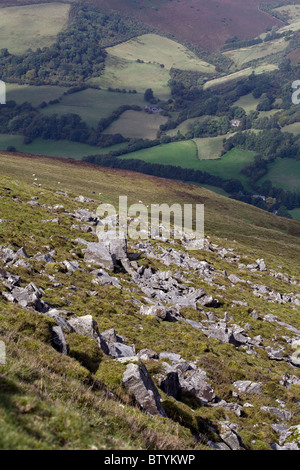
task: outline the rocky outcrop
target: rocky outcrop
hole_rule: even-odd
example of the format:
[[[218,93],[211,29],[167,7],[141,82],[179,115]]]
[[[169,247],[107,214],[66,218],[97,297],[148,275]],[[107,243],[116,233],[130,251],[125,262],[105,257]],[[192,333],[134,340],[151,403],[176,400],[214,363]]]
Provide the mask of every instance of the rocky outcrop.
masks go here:
[[[114,271],[114,265],[112,257],[107,248],[103,245],[99,243],[88,243],[87,246],[84,257],[84,261],[88,264],[90,264],[104,268],[110,271]]]
[[[68,320],[68,323],[76,333],[80,334],[94,340],[99,346],[105,354],[109,354],[109,349],[107,344],[104,338],[100,335],[97,323],[90,314],[82,317],[73,317]]]
[[[143,315],[148,315],[153,316],[161,320],[165,321],[174,322],[178,321],[179,317],[179,316],[176,310],[162,305],[157,304],[157,305],[146,306],[142,305],[139,312]]]
[[[105,339],[108,349],[108,354],[114,358],[118,358],[131,357],[136,356],[135,345],[128,345],[124,344],[127,340],[125,337],[118,335],[114,329],[110,329],[101,333],[101,338]]]
[[[233,385],[235,392],[234,391],[236,397],[238,393],[238,395],[241,394],[249,395],[256,394],[260,394],[262,393],[261,386],[262,384],[258,382],[251,382],[250,380],[246,380],[244,381],[240,380],[233,383]]]
[[[159,415],[165,417],[167,416],[161,404],[161,398],[157,389],[153,381],[144,364],[139,365],[131,363],[127,365],[127,368],[123,376],[123,382],[126,388],[131,392],[140,408],[151,415]]]
[[[235,425],[229,421],[224,421],[220,423],[221,430],[220,428],[220,437],[229,448],[236,451],[239,450],[244,450],[243,444],[241,439],[237,432],[238,428],[239,427]]]
[[[7,300],[13,303],[19,304],[23,308],[27,308],[25,309],[31,308],[37,311],[42,313],[48,311],[49,307],[42,299],[42,294],[41,290],[37,288],[37,286],[33,283],[29,283],[25,288],[19,287],[14,287],[8,292],[2,292],[2,296]]]
[[[275,450],[300,450],[300,425],[296,425],[289,428],[286,428],[281,431],[278,443],[279,444],[275,443],[270,446]]]

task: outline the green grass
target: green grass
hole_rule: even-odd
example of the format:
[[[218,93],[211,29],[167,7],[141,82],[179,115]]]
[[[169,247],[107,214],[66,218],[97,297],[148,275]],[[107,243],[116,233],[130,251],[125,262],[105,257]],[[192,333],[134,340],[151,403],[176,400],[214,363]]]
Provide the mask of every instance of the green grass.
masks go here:
[[[215,71],[215,67],[212,65],[200,59],[191,51],[184,46],[170,39],[154,34],[146,34],[132,39],[126,42],[107,49],[108,53],[119,58],[134,61],[138,59],[148,62],[159,64],[163,64],[167,69],[176,68],[176,69],[196,71],[206,73],[211,73]]]
[[[295,135],[300,135],[300,122],[296,122],[285,126],[282,128],[282,132],[289,132]]]
[[[278,157],[275,161],[268,165],[268,173],[264,177],[259,180],[259,184],[266,180],[270,180],[274,186],[290,191],[300,191],[300,161],[293,159],[286,158],[282,159]]]
[[[78,114],[87,124],[93,127],[96,127],[100,119],[108,117],[118,108],[123,105],[137,105],[142,107],[146,104],[144,100],[143,94],[137,93],[138,94],[126,93],[110,92],[105,90],[87,89],[76,93],[64,96],[58,104],[54,104],[42,109],[42,113],[47,115],[56,114],[60,115],[70,113]]]
[[[234,106],[238,106],[244,109],[247,115],[251,111],[256,111],[257,106],[261,100],[262,99],[257,99],[253,97],[252,93],[245,95],[240,98],[234,104]],[[281,111],[282,110],[275,108],[277,109],[272,109],[268,111],[261,111],[259,112],[259,116],[260,118],[267,117],[269,117],[268,118]]]
[[[300,221],[300,208],[297,208],[289,211],[290,215],[294,218],[293,219]]]
[[[300,6],[298,5],[294,5],[290,4],[292,5],[285,5],[274,9],[274,11],[279,13],[284,16],[286,20],[290,23],[294,23],[300,20]]]
[[[218,137],[196,138],[193,139],[197,147],[199,160],[210,160],[219,159],[221,156],[223,148],[223,144],[224,136],[216,136]]]
[[[51,45],[55,40],[58,33],[67,27],[70,8],[70,4],[56,2],[51,3],[1,8],[0,23],[0,40],[1,48],[7,48],[10,53],[18,55],[23,53],[30,48],[33,50]]]
[[[139,159],[149,163],[156,163],[160,164],[169,165],[180,166],[186,168],[194,168],[194,165],[197,164],[196,147],[195,143],[190,140],[188,141],[175,142],[167,144],[164,144],[150,148],[140,150],[126,155],[120,158],[130,159],[131,158]]]
[[[6,83],[6,88],[7,100],[12,100],[19,104],[26,102],[30,103],[35,107],[44,102],[48,102],[52,100],[60,98],[67,89],[68,88],[57,86],[50,86],[44,85],[40,86],[28,85],[22,85],[10,83]]]
[[[284,38],[280,38],[275,40],[264,43],[257,44],[252,46],[234,50],[225,52],[223,54],[234,62],[237,67],[241,67],[247,63],[255,60],[265,58],[271,55],[279,52],[283,52],[288,46],[288,42]]]
[[[278,66],[273,64],[264,64],[257,67],[249,67],[244,69],[237,72],[232,73],[228,75],[211,80],[207,81],[202,88],[207,89],[216,86],[222,85],[227,82],[230,81],[235,80],[246,77],[252,74],[253,72],[257,74],[261,74],[266,72],[273,71],[278,69]]]
[[[195,144],[192,140],[173,143],[165,144],[147,149],[143,149],[118,158],[130,159],[135,158],[151,163],[180,166],[184,168],[199,170],[207,172],[225,179],[237,179],[244,185],[245,189],[250,189],[247,177],[240,173],[243,168],[254,160],[255,152],[248,151],[235,148],[230,151],[217,160],[211,160],[205,159],[200,161],[197,157],[195,150]]]
[[[124,112],[121,116],[108,127],[103,133],[108,134],[120,134],[127,138],[135,138],[154,139],[157,137],[157,133],[161,125],[167,122],[168,118],[158,113],[154,114],[150,114],[143,111],[138,111],[130,110]]]
[[[253,97],[252,93],[251,93],[239,98],[234,104],[234,106],[238,106],[244,109],[247,115],[251,111],[255,111],[260,100]]]
[[[170,99],[170,89],[168,85],[168,82],[171,78],[168,70],[156,64],[138,63],[135,61],[131,61],[108,54],[108,55],[105,61],[105,69],[103,74],[99,77],[92,78],[90,82],[98,85],[102,88],[117,88],[129,90],[135,90],[140,93],[144,93],[146,89],[150,88],[154,91],[154,95],[160,99],[165,100]]]
[[[23,144],[23,136],[19,135],[0,134],[0,150],[5,150],[9,146],[14,146],[17,152],[26,153],[56,157],[62,157],[80,160],[85,156],[98,154],[107,153],[111,150],[116,150],[127,145],[128,144],[119,144],[105,148],[101,148],[85,144],[62,140],[58,141],[41,139],[39,138],[29,144]]]
[[[276,109],[272,109],[268,111],[260,111],[259,113],[259,117],[262,118],[266,117],[268,118],[273,116],[277,113],[282,111],[282,109],[278,109],[274,108]]]

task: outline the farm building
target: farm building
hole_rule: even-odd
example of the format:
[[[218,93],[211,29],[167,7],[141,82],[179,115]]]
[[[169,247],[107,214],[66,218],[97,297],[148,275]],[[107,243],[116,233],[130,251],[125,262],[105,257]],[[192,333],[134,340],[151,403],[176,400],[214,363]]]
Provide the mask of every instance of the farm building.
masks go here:
[[[145,108],[146,113],[147,112],[154,113],[158,113],[162,112],[162,109],[158,107],[157,107],[154,105],[149,105],[145,106]]]

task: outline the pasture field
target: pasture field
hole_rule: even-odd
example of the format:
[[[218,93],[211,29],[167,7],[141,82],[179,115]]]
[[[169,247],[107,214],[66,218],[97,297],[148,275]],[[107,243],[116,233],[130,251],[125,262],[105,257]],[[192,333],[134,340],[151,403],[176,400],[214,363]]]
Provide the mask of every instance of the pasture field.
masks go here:
[[[174,68],[184,70],[196,71],[206,73],[210,73],[215,72],[215,67],[212,65],[200,59],[191,51],[184,46],[170,39],[154,34],[145,34],[115,46],[107,49],[108,53],[121,59],[124,59],[132,61],[140,60],[157,64],[163,64],[165,68],[169,69]]]
[[[260,101],[260,99],[257,99],[253,97],[252,93],[250,93],[248,94],[243,96],[232,105],[234,106],[238,106],[244,109],[247,115],[251,111],[255,111],[257,106]]]
[[[139,112],[139,111],[130,110],[126,111],[103,132],[105,134],[120,134],[127,138],[143,138],[152,140],[156,138],[160,125],[166,123],[168,118],[159,114],[149,114],[143,111]]]
[[[26,102],[32,103],[31,104],[36,107],[44,101],[47,102],[55,99],[60,98],[67,89],[66,87],[56,86],[50,86],[44,85],[40,86],[28,85],[20,85],[12,83],[6,83],[6,94],[7,100],[12,100],[19,104]]]
[[[110,92],[106,90],[88,89],[68,95],[63,96],[60,102],[42,109],[41,112],[46,115],[58,114],[59,115],[71,113],[78,114],[86,123],[92,127],[96,127],[100,119],[108,117],[119,107],[123,105],[136,105],[144,107],[146,103],[143,94],[139,93],[128,93]]]
[[[0,48],[7,48],[11,54],[20,55],[30,48],[33,50],[51,45],[55,40],[58,33],[67,27],[70,9],[70,5],[66,3],[53,2],[55,3],[50,3],[1,8],[0,23]]]
[[[224,136],[222,135],[217,137],[197,138],[193,139],[197,147],[197,155],[199,160],[209,160],[220,159],[223,148],[223,144]]]
[[[293,23],[297,23],[295,22],[300,21],[300,5],[295,5],[290,4],[292,5],[286,5],[279,7],[275,8],[274,11],[279,13],[283,16],[285,20],[292,24]]]
[[[300,221],[300,208],[297,208],[289,211],[290,215],[294,218],[293,219]]]
[[[133,159],[139,159],[149,163],[154,163],[167,165],[180,166],[184,168],[194,168],[197,163],[197,152],[195,143],[191,140],[188,141],[172,142],[173,143],[163,144],[150,148],[139,150],[118,158]]]
[[[275,40],[266,42],[243,48],[225,52],[222,54],[232,60],[236,65],[237,67],[241,67],[245,64],[251,61],[267,57],[273,54],[284,51],[288,47],[288,43],[284,38],[280,38]]]
[[[126,143],[118,144],[110,147],[102,148],[80,143],[61,140],[57,141],[51,140],[37,139],[29,144],[23,144],[23,136],[19,135],[4,134],[0,134],[0,150],[5,150],[9,146],[14,146],[17,152],[24,153],[28,153],[38,155],[43,155],[53,157],[71,158],[77,160],[81,160],[84,156],[107,153],[112,150],[117,150],[127,145]]]
[[[259,113],[259,117],[263,118],[264,117],[268,117],[268,118],[276,114],[277,113],[282,111],[282,109],[272,109],[268,111],[260,111]]]
[[[295,135],[300,135],[300,122],[296,122],[282,127],[282,132],[289,132]]]
[[[278,66],[274,64],[264,64],[257,67],[249,67],[244,69],[216,79],[210,80],[205,83],[203,87],[204,90],[212,87],[222,85],[229,81],[235,80],[246,77],[252,74],[253,72],[257,74],[261,74],[267,72],[273,71],[278,69]]]
[[[290,31],[290,30],[295,32],[300,30],[300,20],[297,21],[292,23],[288,25],[281,28],[280,28],[279,32],[283,32]]]
[[[292,191],[300,191],[300,161],[293,159],[286,158],[282,159],[278,157],[276,160],[268,165],[268,173],[262,178],[257,183],[260,184],[266,180],[270,180],[275,187],[281,188],[285,190]]]
[[[244,109],[247,115],[251,111],[255,111],[261,99],[257,99],[253,97],[252,93],[250,93],[250,94],[242,96],[241,98],[234,103],[234,106],[238,106]],[[281,111],[282,110],[275,108],[277,109],[272,109],[268,111],[259,111],[259,117],[270,117],[277,113]],[[255,128],[251,130],[255,131]]]
[[[225,179],[237,179],[244,185],[245,189],[250,189],[247,177],[241,173],[243,167],[254,161],[255,152],[243,150],[235,148],[223,155],[221,159],[217,160],[198,160],[197,155],[195,142],[191,140],[160,145],[147,149],[143,149],[118,158],[133,159],[139,159],[151,163],[157,163],[167,165],[181,166],[183,168],[205,171],[214,175],[219,176]]]
[[[166,100],[171,97],[168,82],[171,77],[168,70],[156,64],[140,63],[124,59],[108,54],[105,61],[105,67],[104,72],[101,76],[90,79],[90,83],[98,84],[102,88],[117,88],[129,90],[135,90],[140,93],[144,93],[146,89],[151,88],[158,99]]]

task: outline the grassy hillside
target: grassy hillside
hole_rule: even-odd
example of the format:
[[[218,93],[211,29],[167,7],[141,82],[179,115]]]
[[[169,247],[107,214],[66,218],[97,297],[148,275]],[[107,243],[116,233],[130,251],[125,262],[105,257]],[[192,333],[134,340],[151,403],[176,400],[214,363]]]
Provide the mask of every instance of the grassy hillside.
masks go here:
[[[146,34],[132,39],[129,41],[107,49],[108,53],[121,59],[125,59],[135,61],[139,59],[149,63],[149,62],[163,65],[168,69],[174,68],[182,70],[188,70],[206,73],[211,73],[215,71],[215,67],[208,63],[200,59],[191,51],[179,43],[156,34]]]
[[[167,122],[168,118],[158,113],[149,114],[142,111],[138,111],[130,110],[126,111],[104,131],[104,134],[120,134],[127,138],[141,138],[153,140],[156,139],[160,126],[161,125]]]
[[[274,334],[290,354],[291,348],[281,336],[294,335],[281,324],[263,320],[264,315],[271,313],[296,328],[300,328],[300,320],[297,309],[290,303],[271,303],[253,293],[249,286],[253,283],[266,284],[276,291],[300,293],[298,276],[300,224],[223,197],[197,186],[79,163],[55,159],[22,157],[0,154],[0,185],[1,207],[0,245],[17,249],[24,247],[29,257],[25,259],[31,267],[12,265],[6,268],[13,274],[21,275],[22,285],[33,283],[43,292],[43,300],[59,310],[64,309],[79,318],[91,313],[101,332],[112,327],[139,351],[147,347],[159,353],[167,351],[182,355],[206,371],[217,395],[233,406],[242,406],[242,415],[218,406],[203,406],[189,393],[176,400],[159,388],[159,375],[163,370],[165,360],[145,360],[146,367],[159,390],[168,417],[150,416],[141,411],[122,382],[126,364],[102,353],[91,339],[77,333],[65,333],[69,351],[68,355],[61,354],[52,347],[51,330],[55,323],[52,318],[0,297],[0,339],[6,343],[7,363],[0,366],[0,445],[1,449],[168,450],[209,450],[206,439],[194,439],[200,432],[210,440],[220,443],[222,422],[229,421],[237,425],[243,448],[250,450],[268,449],[279,437],[272,427],[277,421],[276,416],[261,410],[261,406],[278,406],[278,397],[284,401],[293,418],[283,423],[289,426],[299,423],[299,385],[287,390],[279,383],[282,376],[295,371],[289,362],[270,360],[265,348],[274,346]],[[192,253],[198,262],[207,262],[213,269],[213,281],[208,282],[194,269],[184,270],[178,265],[165,266],[159,253],[170,244],[152,242],[157,258],[151,258],[141,251],[138,265],[175,274],[180,269],[188,283],[205,289],[222,302],[213,314],[220,320],[229,312],[232,322],[251,325],[250,336],[262,335],[264,347],[256,346],[251,354],[241,347],[221,342],[184,322],[166,322],[140,313],[139,306],[143,304],[145,294],[133,286],[128,273],[122,272],[111,274],[120,284],[122,289],[93,282],[92,269],[83,259],[81,249],[75,239],[80,237],[92,242],[96,237],[91,233],[84,233],[74,226],[74,212],[79,208],[95,211],[100,201],[118,204],[119,194],[128,195],[130,204],[142,199],[143,203],[205,203],[205,235],[211,249]],[[238,380],[260,381],[262,389],[261,394],[232,398],[233,382]],[[249,263],[263,257],[268,268],[264,273],[238,268],[238,262]],[[185,318],[201,322],[212,308],[204,307],[201,312],[191,308],[181,309]],[[271,275],[278,269],[297,282],[292,285]],[[248,281],[233,285],[224,274],[225,270]],[[47,263],[34,257],[49,250],[54,257],[54,262]],[[78,263],[81,268],[74,272],[66,272],[64,260]],[[171,246],[175,252],[185,249],[179,242]],[[82,194],[91,201],[78,202],[75,197]],[[220,256],[222,248],[227,248],[227,256]],[[254,311],[259,314],[258,320],[249,314]],[[1,279],[1,291],[7,289]],[[233,304],[243,300],[244,304]]]
[[[98,351],[93,341],[80,334],[66,334],[69,350],[69,355],[60,354],[52,347],[51,330],[55,324],[53,319],[0,297],[0,338],[6,343],[7,363],[0,366],[0,445],[1,449],[168,450],[209,450],[205,437],[200,442],[194,437],[200,433],[215,442],[220,442],[222,422],[229,421],[237,425],[243,448],[250,450],[270,449],[271,443],[278,441],[278,435],[271,426],[277,423],[277,417],[261,409],[261,405],[278,407],[278,397],[293,415],[285,424],[289,426],[299,423],[299,385],[288,390],[279,383],[283,375],[296,372],[287,361],[270,360],[265,348],[274,346],[274,334],[290,354],[291,348],[282,337],[293,334],[282,325],[263,320],[264,315],[271,313],[296,328],[300,328],[299,312],[289,303],[271,303],[255,295],[245,283],[232,284],[223,272],[241,276],[244,281],[266,284],[278,292],[300,292],[298,274],[300,224],[220,196],[200,187],[136,174],[55,159],[21,157],[2,153],[0,157],[0,184],[1,208],[0,244],[17,249],[25,247],[31,268],[11,265],[6,269],[21,276],[22,286],[31,282],[43,291],[43,299],[57,309],[64,309],[80,317],[91,313],[101,331],[113,328],[139,351],[147,347],[159,352],[168,351],[180,354],[206,371],[217,395],[233,406],[242,406],[242,415],[218,406],[203,406],[191,395],[185,395],[178,400],[167,395],[159,386],[159,377],[165,360],[145,360],[146,366],[159,390],[168,417],[150,416],[140,411],[121,380],[127,365]],[[144,302],[144,294],[138,289],[133,289],[129,275],[123,272],[111,274],[123,288],[96,284],[91,276],[91,268],[83,261],[80,245],[74,240],[80,237],[92,242],[96,236],[73,227],[75,211],[79,208],[95,211],[100,201],[117,203],[119,194],[128,194],[130,204],[142,199],[144,203],[205,203],[205,235],[211,249],[192,253],[198,262],[207,262],[213,269],[213,283],[203,279],[195,269],[184,270],[184,278],[193,285],[204,288],[221,301],[220,307],[213,310],[217,320],[223,319],[226,311],[231,316],[230,323],[250,324],[253,329],[246,332],[252,337],[262,335],[264,347],[254,347],[253,353],[248,353],[244,348],[221,342],[184,322],[166,322],[140,313],[139,305]],[[138,265],[174,273],[183,268],[174,264],[166,267],[159,256],[160,250],[171,245],[153,242],[153,248],[159,258],[151,258],[141,251]],[[262,393],[236,399],[232,395],[235,380],[249,380],[261,383]],[[254,272],[239,268],[234,256],[239,256],[238,262],[249,263],[263,257],[268,268],[266,272]],[[189,307],[181,312],[188,319],[201,322],[212,309],[204,307],[200,312]],[[34,258],[39,252],[44,253],[50,249],[56,261],[49,263]],[[292,285],[271,275],[280,267],[281,272],[298,282]],[[67,272],[63,263],[66,259],[81,265],[77,272]],[[82,194],[93,201],[77,202],[76,197]],[[220,256],[221,247],[228,249],[226,257]],[[181,244],[175,244],[173,250],[185,250]],[[59,223],[41,221],[58,217]],[[248,306],[233,304],[243,300]],[[1,291],[7,289],[1,279]],[[255,310],[259,318],[250,315]],[[36,205],[26,204],[36,200]]]
[[[170,90],[168,84],[170,77],[169,70],[162,68],[159,64],[149,63],[139,63],[135,61],[131,61],[108,54],[108,55],[105,61],[105,69],[103,74],[99,77],[91,78],[90,83],[98,85],[103,88],[110,88],[108,87],[130,90],[135,90],[140,93],[144,93],[146,89],[150,87],[153,89],[155,96],[162,100],[166,100],[170,98]]]
[[[127,194],[129,204],[134,203],[138,197],[146,204],[165,202],[171,204],[177,200],[183,203],[191,203],[192,201],[205,202],[206,206],[206,235],[235,239],[238,243],[249,242],[249,249],[255,251],[255,244],[258,239],[258,248],[276,256],[276,251],[281,246],[281,253],[285,244],[296,250],[295,257],[299,251],[297,241],[292,236],[299,237],[299,224],[295,222],[273,216],[273,215],[243,203],[221,197],[194,185],[189,185],[175,181],[156,178],[131,172],[98,167],[80,162],[66,162],[61,160],[38,157],[19,157],[0,152],[0,164],[1,174],[6,175],[17,181],[21,180],[26,184],[32,185],[35,173],[39,183],[54,191],[62,188],[75,194],[82,194],[96,200],[117,204],[119,194]],[[293,251],[288,251],[286,262],[282,260],[286,269],[290,258],[293,258]],[[273,237],[271,242],[269,230],[280,233],[280,237]],[[276,248],[268,250],[269,243]],[[101,192],[101,197],[97,196]]]
[[[300,188],[300,162],[292,159],[287,158],[283,159],[278,158],[273,162],[268,165],[268,174],[258,181],[262,182],[266,180],[270,180],[275,186],[286,190],[299,192]]]
[[[6,94],[7,100],[12,100],[19,104],[26,102],[30,103],[34,106],[39,106],[43,102],[48,102],[51,100],[55,100],[63,96],[63,95],[67,90],[69,88],[58,86],[49,86],[45,85],[37,86],[25,84],[22,85],[13,83],[6,83]]]
[[[49,115],[56,114],[61,115],[71,113],[78,114],[89,126],[96,127],[100,119],[108,117],[117,109],[121,106],[126,105],[135,105],[144,107],[146,104],[142,93],[126,93],[110,92],[106,90],[86,89],[85,90],[75,93],[63,96],[59,103],[50,105],[42,110],[43,114]]]
[[[180,40],[199,45],[206,50],[215,51],[224,43],[226,39],[233,36],[254,38],[268,27],[276,25],[282,25],[282,22],[258,9],[260,2],[256,0],[241,1],[225,0],[220,3],[216,0],[209,1],[203,0],[181,0],[176,2],[153,0],[141,0],[137,3],[130,0],[96,0],[97,5],[107,10],[122,11],[127,15],[135,17],[165,33],[170,34]]]
[[[243,66],[249,62],[259,59],[264,58],[285,50],[288,44],[285,40],[285,38],[280,38],[275,40],[264,43],[259,44],[245,48],[243,48],[236,50],[225,52],[224,55],[229,58],[239,67]]]
[[[237,72],[231,73],[227,75],[222,76],[222,77],[211,80],[209,80],[204,84],[203,88],[206,89],[217,86],[223,85],[229,82],[243,78],[244,78],[250,75],[254,72],[257,74],[260,74],[278,69],[278,66],[271,64],[265,64],[255,67],[248,67]]]
[[[223,136],[218,137],[201,139],[195,139],[191,141],[186,141],[171,143],[140,150],[118,158],[130,159],[135,158],[151,163],[180,166],[184,168],[199,170],[227,179],[236,179],[240,180],[247,190],[248,188],[248,178],[240,173],[243,168],[254,160],[255,152],[235,148],[225,154],[220,158]]]
[[[52,157],[58,157],[71,158],[76,160],[80,160],[84,157],[90,155],[106,153],[119,149],[127,145],[126,143],[122,144],[118,144],[108,147],[101,148],[85,144],[65,140],[57,141],[37,138],[34,142],[28,144],[24,144],[24,139],[22,135],[0,134],[0,150],[5,150],[11,146],[15,148],[17,152],[34,154],[35,155],[44,155]]]
[[[23,53],[30,48],[34,50],[38,48],[48,46],[54,42],[58,33],[67,27],[69,17],[70,5],[63,3],[55,2],[47,4],[28,5],[5,8],[1,8],[0,25],[0,40],[1,48],[7,48],[9,52],[18,55]]]

